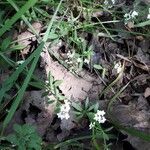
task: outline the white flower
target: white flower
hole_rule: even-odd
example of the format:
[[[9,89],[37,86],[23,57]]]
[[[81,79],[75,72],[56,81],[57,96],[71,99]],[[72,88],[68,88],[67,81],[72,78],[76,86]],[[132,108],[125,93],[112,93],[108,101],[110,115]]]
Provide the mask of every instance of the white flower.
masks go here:
[[[127,23],[131,18],[131,17],[130,13],[126,13],[124,16],[125,20],[125,24],[127,24]]]
[[[115,4],[115,0],[111,0],[113,4]]]
[[[85,63],[89,64],[90,61],[87,59],[85,59],[84,62]]]
[[[147,17],[147,19],[150,19],[150,14],[148,14]]]
[[[89,126],[89,129],[93,129],[91,128],[95,127],[95,122],[92,123],[92,121]]]
[[[65,119],[69,119],[70,115],[69,116],[70,106],[70,102],[68,100],[64,100],[64,104],[62,104],[60,108],[60,112],[58,113],[57,114],[58,118],[62,119],[60,120]]]
[[[44,82],[47,84],[50,82],[47,80]]]
[[[110,3],[108,2],[110,1],[106,0],[104,1],[104,5],[108,5]],[[112,4],[115,4],[115,0],[111,0]],[[109,7],[111,8],[113,6],[110,5]]]
[[[17,64],[20,65],[24,63],[24,60],[19,60],[21,61],[17,61]]]
[[[100,115],[104,116],[106,114],[104,110],[97,110],[97,113]]]
[[[104,3],[106,5],[108,5],[108,0],[105,0]]]
[[[135,19],[136,17],[137,15],[138,17],[138,12],[136,11],[129,11],[131,12],[127,13],[124,15],[125,21],[129,21],[131,19]]]
[[[66,104],[64,104],[60,107],[60,111],[65,112],[69,112],[70,108],[70,105]]]
[[[59,111],[61,112],[57,113],[58,118],[62,119],[60,120],[64,119],[68,120],[70,117],[69,113],[64,111]]]
[[[147,16],[147,19],[150,19],[150,9],[149,7],[149,12]]]
[[[120,73],[122,69],[120,61],[119,63],[116,63],[114,67],[114,69],[118,70],[117,71],[117,73]]]
[[[105,113],[104,110],[100,111],[102,110],[97,110],[97,112],[94,116],[94,120],[98,121],[100,123],[104,123],[106,120],[105,116],[104,118]]]
[[[79,57],[77,60],[78,63],[81,63],[82,61],[81,57],[80,59]]]
[[[60,110],[61,111],[65,112],[69,112],[70,108],[70,102],[68,100],[64,100],[64,104],[61,105]]]
[[[131,17],[134,18],[137,16],[138,16],[138,12],[137,11],[133,11],[131,14]]]
[[[123,16],[128,19],[129,18],[131,18],[130,14],[128,13],[127,13]]]
[[[66,62],[69,64],[73,64],[73,62],[71,61]]]
[[[67,54],[68,58],[73,58],[74,54],[75,53],[71,53],[69,50]]]
[[[64,103],[70,105],[71,103],[66,99],[65,98]]]

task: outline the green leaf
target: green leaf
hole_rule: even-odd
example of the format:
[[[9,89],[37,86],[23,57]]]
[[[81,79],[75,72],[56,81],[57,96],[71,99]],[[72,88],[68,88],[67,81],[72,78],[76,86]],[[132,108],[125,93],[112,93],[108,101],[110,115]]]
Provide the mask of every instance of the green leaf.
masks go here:
[[[58,11],[63,1],[64,0],[60,0],[59,4],[58,5],[52,18],[49,24],[46,32],[45,33],[44,38],[43,36],[43,41],[46,42],[49,36],[49,34],[52,28],[52,26],[56,17]]]
[[[58,95],[58,99],[61,100],[67,99],[66,98],[66,97],[61,95]]]
[[[72,103],[72,107],[79,111],[82,111],[83,110],[80,104],[78,102],[78,104],[74,102]]]
[[[109,136],[107,134],[103,132],[103,138],[107,140],[109,140]]]
[[[58,38],[58,35],[53,32],[50,32],[49,37],[49,39],[53,40]]]
[[[92,105],[88,108],[88,111],[90,111],[94,110],[95,113],[97,111],[99,107],[99,103],[97,103]]]
[[[142,22],[138,24],[134,25],[134,27],[143,27],[149,25],[150,25],[150,20],[147,21],[143,22]]]
[[[90,112],[88,113],[87,114],[87,115],[90,121],[93,121],[94,115],[94,113]]]
[[[133,128],[131,128],[123,127],[122,129],[131,135],[134,136],[138,137],[146,141],[150,142],[150,134],[146,133],[142,132],[144,131],[137,130]]]
[[[49,71],[48,77],[50,88],[53,89],[53,85],[54,79],[50,72]]]
[[[27,25],[29,27],[33,33],[34,34],[38,37],[39,37],[37,32],[33,27],[26,17],[23,15],[21,17],[22,19]],[[17,12],[19,11],[19,7],[15,4],[13,0],[7,0],[14,8]]]
[[[89,98],[87,96],[85,103],[85,109],[87,110],[89,106]]]
[[[50,100],[49,98],[48,103],[49,104],[51,104],[55,102],[55,100]]]
[[[60,84],[64,81],[60,80],[55,80],[54,83],[55,88],[56,87],[60,86]]]
[[[99,65],[95,64],[94,63],[93,67],[98,70],[103,70],[103,67]]]
[[[43,38],[43,42],[41,42],[41,43],[38,47],[27,59],[24,63],[20,65],[17,69],[4,83],[1,89],[0,90],[0,103],[1,103],[6,92],[11,89],[11,88],[14,84],[14,83],[17,79],[20,74],[31,61],[32,61],[31,67],[30,68],[24,81],[22,86],[18,92],[17,94],[18,94],[14,100],[13,103],[10,108],[9,112],[4,120],[3,125],[2,134],[4,130],[5,129],[12,118],[22,99],[26,89],[28,85],[32,75],[37,63],[40,56],[41,50],[43,49],[44,45],[48,38],[48,34],[50,31],[57,13],[60,6],[62,2],[62,0],[61,0],[52,18],[49,23],[48,27],[45,34]],[[16,14],[12,19],[8,20],[6,24],[0,30],[0,36],[2,36],[5,32],[11,28],[11,24],[12,26],[23,14],[24,13],[31,7],[36,3],[36,0],[29,0]],[[7,0],[11,3],[13,1],[11,0]]]
[[[24,124],[22,127],[22,128],[24,132],[24,134],[28,134],[26,133],[30,134],[35,133],[36,130],[35,127],[29,124]]]
[[[26,46],[22,45],[15,45],[11,46],[8,50],[5,50],[5,52],[11,52],[24,49]]]
[[[106,129],[103,131],[107,132],[111,131],[114,127],[111,127]]]
[[[7,31],[8,31],[17,20],[28,10],[33,6],[34,6],[37,1],[38,0],[31,0],[27,1],[25,5],[9,20],[7,20],[2,28],[0,28],[0,37]]]
[[[140,138],[146,141],[150,142],[150,134],[144,132],[136,129],[132,127],[126,127],[120,124],[118,120],[115,119],[117,118],[115,118],[110,114],[112,113],[108,113],[110,120],[113,124],[114,126],[120,130],[124,131],[133,136],[136,137]]]
[[[81,115],[82,113],[81,112],[73,111],[72,110],[73,114],[77,115]]]
[[[48,95],[49,93],[49,91],[45,91],[47,92],[43,92],[41,97],[43,98],[44,97]]]
[[[78,121],[79,120],[82,118],[83,118],[84,115],[82,113],[81,115],[76,117]]]
[[[124,86],[117,92],[115,94],[110,100],[107,108],[107,111],[110,112],[112,104],[117,100],[117,96],[118,98],[120,94],[126,89],[130,82],[129,82]]]
[[[16,145],[20,144],[18,142],[18,140],[16,136],[17,135],[11,134],[9,134],[6,138],[6,140]]]
[[[14,124],[13,129],[16,133],[18,133],[22,134],[22,127],[20,125],[16,124]]]
[[[20,89],[16,98],[11,106],[10,110],[9,111],[9,112],[4,120],[3,125],[3,129],[5,129],[8,124],[13,116],[16,110],[22,99],[26,89],[28,85],[32,75],[37,63],[40,56],[40,54],[44,46],[44,45],[43,41],[36,50],[36,52],[35,57],[33,61],[30,69],[27,75],[21,88]],[[22,66],[24,64],[23,62]]]
[[[103,89],[100,95],[100,97],[104,94],[110,89],[111,89],[111,87],[115,85],[121,78],[122,77],[125,65],[125,62],[124,62],[121,68],[121,70],[116,79],[109,84],[105,89],[104,87],[104,91]]]
[[[2,41],[1,48],[2,51],[5,51],[7,49],[11,42],[11,38],[9,37],[6,38],[6,39]]]
[[[37,54],[36,55],[37,51],[38,51],[42,49],[43,45],[42,42],[37,49],[32,53],[33,54],[29,56],[23,64],[19,65],[19,66],[15,72],[13,72],[13,74],[3,82],[2,88],[0,90],[0,94],[1,92],[0,97],[0,104],[5,94],[5,92],[6,92],[11,89],[11,88],[14,84],[14,83],[18,78],[18,77],[20,74],[24,69],[31,61]]]
[[[51,18],[51,17],[47,12],[42,9],[36,7],[32,8],[39,14],[43,15],[44,17]],[[49,1],[50,0],[48,0],[48,1]]]
[[[97,111],[99,107],[99,103],[97,102],[94,106],[94,111],[96,112]]]
[[[29,84],[34,87],[41,89],[42,89],[46,88],[44,87],[44,83],[43,83],[39,81],[40,82],[34,81],[36,82],[30,82]]]
[[[94,110],[95,106],[96,105],[91,105],[88,109],[88,111],[90,111]]]
[[[36,131],[34,126],[28,124],[20,125],[16,124],[14,127],[15,130],[14,134],[11,134],[6,137],[6,140],[12,143],[12,144],[17,146],[16,148],[19,150],[24,150],[28,149],[31,150],[29,149],[41,150],[41,146],[42,140],[40,136],[39,137]]]

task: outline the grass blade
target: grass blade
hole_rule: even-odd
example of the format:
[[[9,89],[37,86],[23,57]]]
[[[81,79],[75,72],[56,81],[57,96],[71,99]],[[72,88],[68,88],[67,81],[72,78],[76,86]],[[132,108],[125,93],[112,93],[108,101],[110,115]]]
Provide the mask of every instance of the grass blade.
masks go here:
[[[30,23],[27,18],[23,15],[21,16],[23,17],[21,17],[28,26],[37,37],[39,36],[37,32]],[[12,1],[14,0],[7,0],[14,8],[18,13],[19,9],[17,5]]]
[[[45,33],[44,38],[43,36],[43,41],[46,42],[49,36],[50,31],[52,27],[54,21],[56,17],[58,11],[60,7],[63,0],[60,0],[60,3],[59,3],[55,12],[49,24],[46,32]]]
[[[23,85],[19,91],[17,96],[9,111],[9,112],[5,119],[3,123],[3,128],[2,132],[4,130],[10,121],[16,110],[21,100],[22,99],[26,89],[30,80],[32,75],[37,63],[40,56],[41,50],[42,50],[44,46],[44,42],[42,42],[39,46],[36,51],[35,57],[33,61],[30,69],[27,75],[27,77],[26,77],[24,82]]]
[[[111,121],[114,125],[115,126],[120,130],[124,131],[131,135],[135,137],[138,137],[146,141],[150,142],[150,134],[145,133],[142,131],[138,130],[134,128],[128,127],[124,127],[124,126],[119,124],[117,120],[113,117],[112,116],[110,113],[109,115],[111,119]]]
[[[147,21],[143,22],[142,22],[138,24],[134,25],[134,27],[143,27],[149,25],[150,25],[150,20]]]
[[[128,82],[125,86],[120,89],[111,99],[108,105],[107,111],[110,112],[110,109],[112,105],[117,98],[125,89],[129,84],[131,82]]]
[[[39,59],[40,55],[41,52],[44,47],[46,40],[47,42],[48,37],[48,33],[49,33],[51,29],[56,16],[60,6],[63,0],[61,0],[51,20],[49,24],[42,42],[30,57],[29,56],[28,62],[29,60],[31,61],[33,57],[34,57],[33,61],[31,65],[31,67],[27,75],[27,77],[26,77],[22,86],[18,92],[18,94],[11,107],[9,111],[9,112],[4,120],[3,125],[2,131],[1,133],[2,135],[5,128],[6,128],[8,124],[11,120],[21,100],[22,99],[26,89],[29,83],[32,76],[34,70]],[[23,70],[25,66],[24,64],[26,63],[21,64],[24,65],[21,69]],[[27,62],[27,61],[28,60],[24,61]],[[15,77],[14,77],[15,79],[17,78]],[[11,80],[11,79],[12,78],[8,79]],[[12,84],[11,85],[12,87]]]
[[[0,37],[7,31],[11,28],[14,23],[21,17],[22,17],[23,14],[33,6],[34,6],[37,1],[38,0],[29,0],[15,15],[9,20],[6,22],[5,23],[1,29],[0,30]]]
[[[0,94],[1,92],[0,97],[0,103],[1,103],[5,93],[6,92],[11,89],[11,88],[16,80],[17,80],[19,75],[24,69],[31,61],[35,56],[36,52],[35,50],[26,60],[23,64],[21,64],[18,68],[9,78],[5,80],[3,84],[1,89],[0,90]]]
[[[122,65],[121,71],[115,80],[108,85],[101,93],[99,97],[100,97],[104,94],[114,85],[118,82],[118,80],[122,77],[125,65],[125,62],[123,62],[123,67]]]

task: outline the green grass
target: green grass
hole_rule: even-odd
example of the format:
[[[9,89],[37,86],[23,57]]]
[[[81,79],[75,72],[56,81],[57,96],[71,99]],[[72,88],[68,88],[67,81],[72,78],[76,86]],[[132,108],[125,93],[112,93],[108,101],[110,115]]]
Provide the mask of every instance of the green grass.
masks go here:
[[[17,20],[20,19],[21,16],[28,10],[33,6],[34,6],[37,1],[38,0],[30,0],[15,14],[9,21],[8,19],[0,30],[0,37],[7,31],[8,31]]]
[[[10,109],[8,114],[5,119],[3,123],[2,134],[4,130],[5,129],[12,118],[23,97],[23,96],[28,85],[34,70],[39,59],[41,51],[42,51],[47,40],[55,18],[61,4],[61,1],[60,3],[54,14],[52,19],[51,19],[45,34],[41,43],[35,51],[30,56],[24,63],[20,65],[16,71],[4,82],[0,91],[1,94],[0,99],[0,103],[2,102],[4,95],[7,91],[11,89],[11,88],[14,84],[14,83],[18,78],[18,77],[20,74],[30,62],[32,62],[31,66],[27,74],[27,76],[24,81],[22,86],[18,92],[18,94],[13,103]],[[21,15],[34,4],[36,3],[34,2],[35,3],[30,3],[30,5],[27,3],[28,4],[24,5],[23,10],[21,8],[21,12],[19,10],[16,14],[14,18],[13,16],[12,22],[13,22],[11,25],[20,17],[21,17]],[[4,29],[2,27],[3,34],[5,31],[5,27]],[[18,12],[20,12],[22,14],[19,16],[18,16]]]

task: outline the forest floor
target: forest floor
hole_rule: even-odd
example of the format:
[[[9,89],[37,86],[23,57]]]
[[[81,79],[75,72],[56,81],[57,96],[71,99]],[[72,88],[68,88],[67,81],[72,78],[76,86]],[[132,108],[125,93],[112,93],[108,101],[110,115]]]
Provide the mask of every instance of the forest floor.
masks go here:
[[[0,48],[0,144],[0,150],[12,149],[27,150],[33,149],[38,150],[43,149],[52,150],[56,149],[65,150],[75,150],[79,149],[88,150],[129,150],[149,150],[150,144],[150,2],[147,0],[136,0],[132,1],[126,0],[107,0],[99,2],[98,0],[40,0],[19,1],[11,0],[4,1],[0,0],[0,39],[1,43]]]

